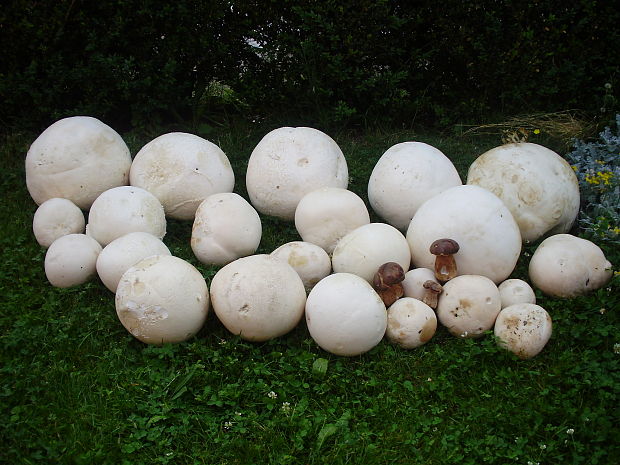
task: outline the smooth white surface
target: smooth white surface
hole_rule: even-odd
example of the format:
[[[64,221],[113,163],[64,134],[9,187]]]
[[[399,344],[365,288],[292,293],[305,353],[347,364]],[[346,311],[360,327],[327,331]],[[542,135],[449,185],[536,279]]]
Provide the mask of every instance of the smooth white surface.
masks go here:
[[[508,279],[499,284],[498,288],[500,292],[502,307],[503,308],[519,303],[529,303],[536,304],[536,299],[534,291],[528,283],[520,279]]]
[[[66,288],[85,283],[96,273],[96,261],[98,256],[102,249],[99,243],[84,234],[69,234],[61,237],[54,241],[47,250],[44,263],[46,277],[51,284],[56,287]]]
[[[85,220],[84,215],[78,206],[69,200],[60,198],[52,198],[42,203],[35,212],[33,219],[33,232],[38,243],[44,247],[48,247],[58,238],[68,234],[80,234],[85,232]]]
[[[297,273],[301,278],[307,293],[322,279],[331,273],[332,268],[331,264],[331,260],[326,251],[317,245],[311,243],[300,241],[293,241],[282,245],[273,251],[271,255],[289,264]]]

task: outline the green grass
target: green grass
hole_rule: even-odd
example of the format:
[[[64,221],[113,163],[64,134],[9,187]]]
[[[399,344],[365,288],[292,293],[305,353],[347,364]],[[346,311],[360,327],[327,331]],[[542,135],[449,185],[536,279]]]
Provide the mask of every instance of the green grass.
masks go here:
[[[30,228],[36,206],[25,189],[23,158],[36,134],[15,134],[2,138],[0,269],[0,410],[0,463],[155,464],[288,464],[528,464],[614,464],[620,456],[620,356],[613,347],[620,342],[619,293],[620,276],[615,276],[610,285],[588,296],[570,300],[551,299],[538,294],[539,303],[552,314],[554,333],[543,353],[525,362],[497,348],[491,334],[477,341],[451,337],[442,327],[426,346],[412,351],[402,350],[385,341],[365,355],[349,358],[333,356],[316,347],[303,323],[287,336],[264,343],[248,343],[228,334],[212,313],[200,334],[184,344],[146,347],[126,332],[116,317],[113,295],[98,281],[66,290],[50,287],[43,270],[44,251],[37,245]],[[463,176],[472,159],[497,143],[493,140],[408,132],[343,133],[333,134],[348,159],[352,189],[366,200],[366,184],[374,163],[389,146],[408,139],[428,142],[450,156]],[[237,174],[236,191],[244,196],[244,170],[251,150],[268,129],[241,126],[209,135],[229,156]],[[173,253],[197,265],[209,283],[217,269],[199,264],[189,249],[190,222],[171,221],[165,241]],[[270,252],[284,242],[299,239],[293,225],[263,216],[263,238],[258,252]],[[156,134],[124,134],[133,153]],[[527,257],[523,256],[513,276],[526,279]],[[620,263],[619,251],[605,247],[606,254],[616,266]],[[534,244],[524,250],[532,254]]]

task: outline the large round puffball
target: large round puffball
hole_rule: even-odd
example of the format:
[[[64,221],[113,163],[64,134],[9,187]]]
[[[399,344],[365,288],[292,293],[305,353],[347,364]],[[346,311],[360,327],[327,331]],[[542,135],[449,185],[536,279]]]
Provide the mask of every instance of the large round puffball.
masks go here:
[[[251,202],[259,212],[288,220],[294,220],[296,206],[304,195],[321,187],[333,187],[346,188],[348,184],[348,170],[345,158],[341,150],[334,140],[324,133],[316,129],[304,127],[282,127],[269,132],[256,146],[250,156],[246,176],[246,186]]]
[[[405,231],[418,208],[427,200],[450,187],[461,185],[462,182],[456,169],[450,160],[439,150],[427,144],[420,142],[403,142],[390,147],[380,158],[373,169],[368,184],[368,196],[370,204],[374,211],[387,222],[400,230]]]
[[[191,246],[195,255],[202,263],[222,265],[233,261],[241,257],[253,254],[258,248],[262,234],[262,224],[258,213],[244,198],[234,193],[221,193],[211,195],[203,201],[197,209],[192,229],[191,240]]]
[[[162,204],[168,217],[183,220],[192,220],[199,205],[209,195],[222,192],[232,192],[235,180],[233,170],[225,153],[215,144],[196,135],[178,132],[161,135],[148,143],[135,155],[130,172],[130,184],[146,189],[157,197]]]
[[[585,294],[602,287],[610,280],[613,274],[612,266],[598,246],[590,241],[568,234],[558,234],[547,238],[538,246],[531,259],[529,266],[529,277],[534,286],[550,296],[567,298]]]
[[[103,192],[113,187],[127,184],[131,162],[130,151],[118,133],[98,119],[82,116],[76,116],[59,120],[47,128],[32,144],[27,154],[25,162],[27,188],[34,201],[39,205],[51,198],[64,198],[70,200],[83,210],[87,210],[95,199]]]
[[[533,241],[548,233],[553,234],[568,232],[575,220],[580,207],[580,197],[577,177],[568,162],[551,150],[533,143],[511,143],[492,149],[478,157],[469,168],[467,182],[488,189],[500,198],[510,210],[520,229],[523,241]]]
[[[331,260],[326,251],[317,245],[311,243],[300,241],[295,241],[286,243],[274,250],[271,255],[286,262],[297,272],[301,278],[307,293],[322,279],[331,273]]]
[[[376,346],[382,339],[385,333],[387,325],[387,315],[384,303],[368,282],[359,276],[348,273],[336,273],[326,277],[315,286],[310,293],[306,305],[306,321],[309,332],[314,341],[323,349],[333,354],[345,356],[354,356],[366,352]]]
[[[491,329],[501,308],[501,298],[497,286],[488,277],[473,275],[462,275],[454,278],[444,284],[443,291],[439,297],[437,309],[437,316],[439,320],[448,330],[452,335],[473,338],[482,336],[484,332]]]
[[[194,336],[202,327],[206,320],[209,308],[209,293],[207,284],[199,271],[189,263],[177,257],[166,255],[156,255],[141,260],[123,274],[118,285],[115,301],[118,318],[124,327],[137,339],[148,344],[158,344],[182,342]]]
[[[60,198],[52,198],[42,203],[35,212],[33,220],[33,232],[38,243],[44,247],[48,247],[58,238],[68,234],[79,234],[84,232],[85,228],[85,219],[83,214],[79,207],[69,200]]]
[[[110,291],[115,292],[121,277],[129,268],[143,259],[155,255],[171,255],[167,246],[159,239],[151,234],[143,232],[133,232],[120,237],[112,241],[104,248],[97,258],[96,267],[99,277],[104,284]]]
[[[470,185],[464,185],[451,188],[430,199],[421,206],[412,219],[407,232],[407,237],[411,250],[413,264],[417,267],[434,268],[436,258],[429,250],[431,244],[437,239],[448,238],[455,240],[461,249],[454,255],[457,267],[457,274],[466,274],[483,275],[498,283],[508,278],[516,265],[521,251],[521,238],[518,226],[508,209],[498,197],[481,187]]]
[[[509,306],[519,303],[536,303],[536,299],[534,291],[528,283],[520,279],[508,279],[499,284],[498,288],[500,292],[501,301],[502,305],[502,309]]]
[[[353,273],[371,283],[380,266],[388,262],[397,262],[405,272],[410,268],[411,256],[408,243],[402,233],[392,226],[384,223],[370,223],[357,228],[341,239],[334,250],[332,258],[332,264],[334,272],[341,273]]]
[[[61,237],[54,241],[47,250],[44,263],[46,277],[53,286],[62,288],[66,288],[85,283],[95,274],[97,258],[102,249],[100,244],[90,237],[83,234],[69,234]]]
[[[552,335],[552,319],[545,309],[537,305],[529,303],[521,303],[506,307],[500,312],[495,322],[494,333],[500,346],[512,352],[522,359],[529,359],[540,353]]]
[[[133,186],[122,186],[107,190],[94,201],[89,213],[87,229],[87,233],[104,246],[116,239],[131,232],[141,231],[149,233],[160,239],[164,237],[166,230],[166,222],[164,210],[158,199],[152,194],[144,189]]]
[[[405,277],[401,284],[402,284],[404,292],[404,296],[422,300],[427,290],[423,286],[424,283],[429,280],[438,283],[433,270],[426,268],[415,268],[417,269],[410,270],[405,273]]]
[[[211,283],[211,297],[214,311],[221,322],[231,333],[249,341],[264,341],[284,335],[293,329],[302,318],[306,301],[306,294],[302,280],[293,268],[281,260],[269,255],[261,254],[237,259],[221,268],[214,277]]]
[[[386,335],[390,341],[397,344],[404,349],[411,349],[419,347],[429,341],[436,332],[437,324],[437,319],[434,311],[428,305],[417,299],[409,297],[405,297],[398,300],[387,309],[387,326]]]
[[[303,241],[315,244],[323,248],[326,252],[331,254],[339,240],[347,234],[360,226],[370,223],[370,217],[364,201],[356,194],[344,188],[324,187],[308,193],[301,198],[295,211],[295,226]]]

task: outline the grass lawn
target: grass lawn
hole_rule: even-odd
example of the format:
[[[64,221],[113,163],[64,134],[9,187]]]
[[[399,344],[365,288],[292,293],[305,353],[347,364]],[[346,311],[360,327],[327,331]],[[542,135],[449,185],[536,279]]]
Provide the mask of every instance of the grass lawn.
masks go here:
[[[37,134],[12,134],[0,140],[1,179],[0,364],[0,463],[135,464],[315,464],[612,464],[620,462],[620,275],[594,294],[570,300],[549,299],[538,293],[538,302],[553,316],[554,334],[542,354],[525,362],[497,348],[491,333],[478,340],[454,338],[442,327],[425,346],[408,352],[385,341],[365,355],[345,359],[323,352],[310,338],[304,323],[288,335],[266,343],[248,343],[230,335],[212,313],[200,334],[186,343],[157,347],[141,344],[124,329],[116,317],[113,295],[98,280],[70,289],[54,289],[46,280],[43,267],[45,251],[36,243],[30,227],[36,206],[26,190],[23,163],[26,151]],[[499,140],[400,132],[333,135],[348,159],[352,190],[366,200],[367,178],[380,155],[397,141],[418,140],[432,144],[449,156],[463,175],[473,158],[499,144]],[[236,172],[236,192],[244,195],[245,168],[252,148],[268,130],[237,127],[206,136],[225,150]],[[201,265],[193,256],[189,244],[191,222],[170,221],[165,241],[172,253],[193,263],[210,282],[217,269]],[[258,252],[267,253],[286,242],[299,239],[293,224],[263,216],[263,238]],[[154,135],[123,134],[133,154]],[[527,279],[528,256],[536,244],[526,247],[513,277]],[[608,258],[619,268],[620,251],[601,244]]]

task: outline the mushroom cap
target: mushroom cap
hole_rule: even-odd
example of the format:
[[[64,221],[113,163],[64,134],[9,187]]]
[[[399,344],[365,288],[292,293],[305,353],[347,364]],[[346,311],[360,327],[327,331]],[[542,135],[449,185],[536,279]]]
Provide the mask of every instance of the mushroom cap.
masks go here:
[[[144,188],[156,196],[164,208],[167,217],[183,220],[192,220],[200,203],[210,195],[222,192],[232,192],[235,180],[233,170],[225,153],[215,144],[196,135],[179,132],[174,132],[161,135],[144,145],[134,158],[130,172],[130,185]]]
[[[60,237],[51,244],[47,250],[44,263],[46,277],[53,286],[62,288],[66,288],[85,283],[96,273],[96,261],[98,256],[102,249],[100,244],[90,237],[83,234],[69,234]]]
[[[436,280],[428,280],[423,283],[423,288],[429,290],[433,292],[438,293],[442,292],[443,288],[443,286],[435,281]]]
[[[283,244],[272,252],[271,255],[286,262],[297,272],[301,278],[307,293],[322,279],[331,273],[331,260],[326,251],[317,245],[311,243],[300,241],[294,241]]]
[[[38,243],[44,247],[48,247],[58,238],[68,234],[76,234],[83,233],[85,229],[85,219],[81,209],[68,199],[56,198],[52,198],[47,200],[40,205],[35,212],[33,219],[33,232]]]
[[[443,238],[435,240],[430,246],[429,250],[431,254],[436,255],[453,255],[459,251],[459,244],[452,239]]]
[[[389,340],[397,344],[404,349],[410,349],[418,347],[429,341],[436,332],[437,324],[437,319],[434,311],[426,304],[416,299],[408,297],[403,297],[390,306],[387,311],[387,324],[386,335]]]
[[[137,339],[148,344],[158,344],[182,342],[194,336],[203,326],[206,320],[209,308],[209,293],[207,284],[199,271],[189,263],[180,258],[169,255],[155,255],[139,261],[122,275],[117,288],[115,300],[117,316],[124,327]]]
[[[519,303],[504,308],[499,314],[495,323],[494,332],[500,346],[512,352],[522,359],[529,359],[540,353],[552,335],[552,321],[550,316],[544,308],[531,303]]]
[[[373,287],[377,290],[384,290],[395,284],[401,283],[404,279],[405,273],[402,267],[397,262],[389,262],[380,266],[373,278]]]
[[[405,278],[402,283],[404,290],[404,294],[406,297],[410,297],[422,300],[425,293],[424,284],[426,281],[431,280],[437,282],[435,275],[433,270],[426,268],[416,268],[405,273]]]
[[[520,279],[508,279],[499,284],[498,288],[500,292],[502,307],[503,308],[519,303],[529,303],[536,304],[536,297],[534,291],[528,283]]]

